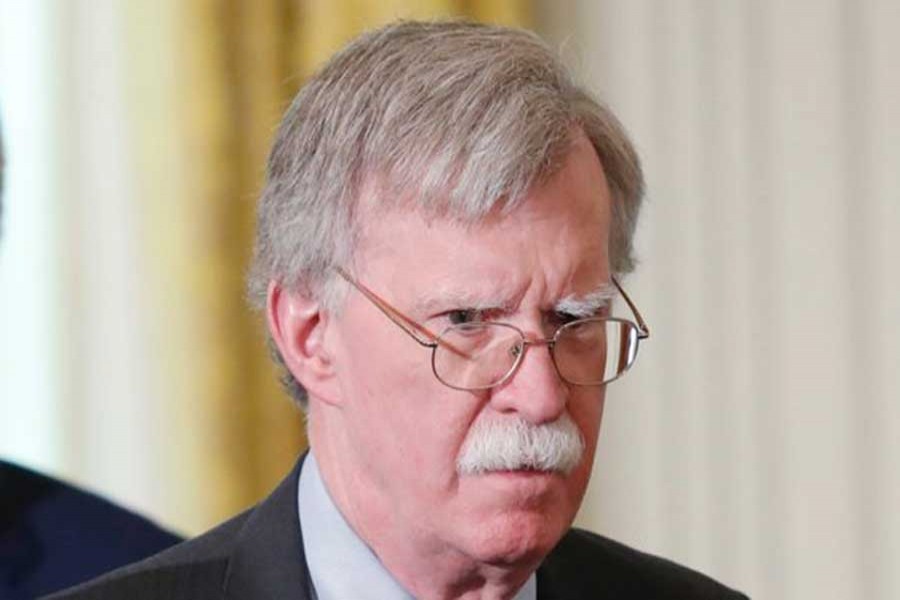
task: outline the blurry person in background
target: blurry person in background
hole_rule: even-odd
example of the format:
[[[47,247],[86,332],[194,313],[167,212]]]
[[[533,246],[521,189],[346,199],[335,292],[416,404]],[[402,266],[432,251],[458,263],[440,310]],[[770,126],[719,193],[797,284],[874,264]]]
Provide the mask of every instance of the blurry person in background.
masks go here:
[[[255,262],[249,281],[250,296],[266,314],[274,354],[284,368],[286,388],[307,412],[310,449],[280,486],[263,502],[203,536],[59,596],[68,598],[269,599],[365,600],[487,598],[524,600],[580,598],[688,599],[745,597],[702,574],[572,526],[591,474],[607,386],[629,370],[649,329],[618,281],[633,269],[632,238],[643,193],[642,173],[632,144],[613,114],[576,85],[554,54],[533,34],[520,30],[455,21],[395,23],[361,36],[335,55],[301,90],[282,121],[269,161],[268,181],[259,204]]]
[[[32,599],[90,579],[110,570],[141,559],[174,545],[181,539],[145,519],[90,493],[17,465],[0,460],[0,600]],[[2,222],[2,202],[5,164],[2,138],[0,138],[0,222]]]

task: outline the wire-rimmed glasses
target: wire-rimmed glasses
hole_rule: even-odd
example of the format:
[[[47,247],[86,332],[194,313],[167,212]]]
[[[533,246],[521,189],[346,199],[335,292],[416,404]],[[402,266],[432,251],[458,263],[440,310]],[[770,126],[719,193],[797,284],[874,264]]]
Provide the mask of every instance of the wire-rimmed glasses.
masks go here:
[[[649,337],[649,329],[633,302],[613,277],[613,283],[631,310],[637,322],[613,317],[595,317],[578,319],[564,324],[558,328],[552,337],[541,339],[528,339],[523,331],[511,324],[489,321],[472,322],[450,325],[438,335],[403,314],[341,268],[336,268],[337,273],[368,299],[377,308],[419,344],[432,349],[432,369],[437,379],[446,386],[465,391],[484,390],[504,384],[516,372],[529,346],[546,346],[559,377],[570,384],[581,386],[601,386],[613,381],[623,375],[635,362],[640,341]]]

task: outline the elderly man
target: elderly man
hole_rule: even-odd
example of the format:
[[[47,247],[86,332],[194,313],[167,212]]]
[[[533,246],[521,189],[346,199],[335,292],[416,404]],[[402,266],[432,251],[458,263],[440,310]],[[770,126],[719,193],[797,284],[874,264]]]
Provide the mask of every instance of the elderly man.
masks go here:
[[[249,291],[267,316],[271,339],[291,393],[307,408],[311,449],[279,488],[263,503],[202,537],[79,589],[73,598],[315,598],[323,600],[467,598],[737,598],[743,596],[695,572],[571,526],[591,473],[607,385],[628,370],[648,329],[616,279],[633,268],[631,241],[643,189],[638,158],[616,118],[575,84],[553,54],[533,35],[524,31],[457,22],[430,23],[400,22],[363,36],[338,53],[302,89],[283,120],[270,159],[267,185],[259,205],[258,238]],[[624,319],[611,310],[616,297],[624,300]]]

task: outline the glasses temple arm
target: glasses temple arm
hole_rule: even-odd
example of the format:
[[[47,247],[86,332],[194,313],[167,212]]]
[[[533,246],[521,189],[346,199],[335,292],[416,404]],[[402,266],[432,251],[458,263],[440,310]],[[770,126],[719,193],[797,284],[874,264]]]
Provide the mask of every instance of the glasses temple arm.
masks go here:
[[[638,339],[644,339],[648,338],[650,334],[650,330],[636,306],[629,296],[621,286],[616,278],[612,276],[611,280],[636,318],[639,329]]]
[[[341,267],[335,267],[335,271],[346,281],[360,292],[386,316],[403,330],[419,344],[430,347],[436,343],[437,337],[434,333],[401,313],[377,295],[371,290],[351,277]]]
[[[408,317],[393,307],[374,292],[353,278],[340,267],[335,267],[335,271],[346,281],[361,293],[387,317],[419,344],[426,347],[433,348],[439,345],[462,357],[471,358],[468,354],[441,339],[427,328]]]

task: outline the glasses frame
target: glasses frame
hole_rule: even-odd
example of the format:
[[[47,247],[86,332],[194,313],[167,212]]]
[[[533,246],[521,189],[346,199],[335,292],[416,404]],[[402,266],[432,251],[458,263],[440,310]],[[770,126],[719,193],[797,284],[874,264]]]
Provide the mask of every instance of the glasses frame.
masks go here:
[[[508,323],[492,323],[492,325],[506,327],[517,332],[521,340],[513,364],[503,378],[492,384],[478,387],[460,387],[447,382],[437,372],[435,361],[436,352],[439,346],[458,354],[465,353],[440,338],[449,330],[460,326],[455,325],[445,328],[440,334],[436,334],[423,325],[405,315],[369,288],[351,276],[342,267],[334,267],[335,271],[374,305],[377,309],[421,346],[432,349],[431,364],[433,373],[438,381],[450,388],[465,391],[480,391],[503,385],[516,373],[529,346],[547,346],[554,368],[561,379],[573,385],[586,387],[606,385],[616,380],[626,373],[634,363],[642,340],[649,338],[650,330],[637,307],[619,283],[615,277],[611,277],[612,282],[625,301],[636,321],[614,317],[591,318],[579,319],[560,326],[551,337],[531,340],[520,328]],[[569,380],[560,371],[554,352],[555,345],[561,332],[575,324],[592,321],[619,322],[633,326],[637,332],[636,346],[634,352],[635,360],[613,378],[601,383],[580,383]]]

